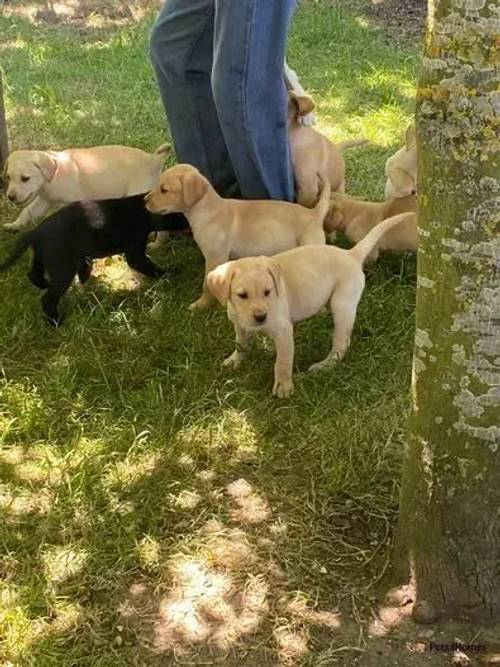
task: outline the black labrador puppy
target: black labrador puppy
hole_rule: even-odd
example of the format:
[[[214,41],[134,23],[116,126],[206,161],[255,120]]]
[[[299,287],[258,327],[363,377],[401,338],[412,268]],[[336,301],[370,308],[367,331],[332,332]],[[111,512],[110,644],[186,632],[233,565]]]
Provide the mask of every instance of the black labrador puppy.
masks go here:
[[[91,275],[92,260],[124,253],[127,264],[133,269],[148,277],[159,278],[166,276],[167,272],[153,263],[145,254],[149,233],[157,231],[177,231],[190,229],[188,223],[183,214],[154,215],[147,210],[144,203],[144,194],[118,199],[76,202],[62,208],[47,218],[35,229],[21,236],[12,252],[0,266],[0,272],[12,266],[30,246],[33,251],[33,260],[28,276],[35,286],[46,291],[41,299],[42,309],[49,322],[56,326],[63,322],[58,310],[59,302],[77,274],[81,283],[85,283]]]

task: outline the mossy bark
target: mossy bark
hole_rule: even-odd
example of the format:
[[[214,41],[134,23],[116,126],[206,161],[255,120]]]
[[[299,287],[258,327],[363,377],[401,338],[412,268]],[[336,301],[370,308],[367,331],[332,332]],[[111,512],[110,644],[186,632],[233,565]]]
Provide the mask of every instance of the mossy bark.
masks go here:
[[[406,564],[415,579],[418,601],[426,600],[441,617],[500,618],[500,137],[500,4],[499,0],[430,0],[423,70],[418,92],[417,114],[419,213],[420,243],[418,258],[417,315],[412,388],[412,415],[403,476],[396,567]]]
[[[2,74],[0,70],[0,182],[2,174],[8,155],[8,147],[7,130],[5,112],[3,87]]]

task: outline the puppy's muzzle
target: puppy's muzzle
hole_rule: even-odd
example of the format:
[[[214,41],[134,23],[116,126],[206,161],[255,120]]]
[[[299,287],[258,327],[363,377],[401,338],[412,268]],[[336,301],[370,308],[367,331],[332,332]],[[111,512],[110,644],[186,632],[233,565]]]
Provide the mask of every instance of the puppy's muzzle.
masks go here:
[[[260,312],[258,313],[254,313],[253,317],[255,322],[258,324],[262,324],[266,321],[267,317],[267,313],[263,312],[264,313]]]

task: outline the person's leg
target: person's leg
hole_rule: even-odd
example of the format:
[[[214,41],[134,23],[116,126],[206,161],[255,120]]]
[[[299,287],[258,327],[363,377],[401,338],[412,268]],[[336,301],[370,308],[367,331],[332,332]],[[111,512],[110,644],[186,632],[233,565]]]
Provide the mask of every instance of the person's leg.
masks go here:
[[[209,179],[216,189],[222,192],[232,185],[236,179],[221,130],[212,95],[210,79],[212,67],[213,47],[214,0],[167,0],[154,25],[150,40],[150,53],[179,161],[193,164]]]
[[[290,20],[297,0],[215,0],[214,59],[212,73],[212,86],[216,107],[228,150],[244,197],[293,200],[293,177],[288,139],[287,108],[287,96],[283,72],[287,33]]]

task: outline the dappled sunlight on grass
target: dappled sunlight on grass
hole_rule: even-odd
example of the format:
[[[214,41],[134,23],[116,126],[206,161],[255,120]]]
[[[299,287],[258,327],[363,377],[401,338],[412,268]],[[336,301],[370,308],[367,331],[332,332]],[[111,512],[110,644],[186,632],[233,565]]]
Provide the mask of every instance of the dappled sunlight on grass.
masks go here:
[[[32,24],[57,26],[61,24],[79,29],[90,29],[122,26],[142,20],[147,13],[159,9],[159,0],[128,0],[125,4],[111,0],[11,0],[3,10],[6,16],[18,17],[29,20]]]
[[[194,452],[198,447],[209,453],[213,450],[214,454],[223,455],[224,465],[242,461],[250,461],[257,456],[257,435],[251,421],[245,413],[232,409],[227,409],[215,420],[210,419],[206,425],[202,420],[198,420],[193,424],[179,430],[176,437],[180,445],[184,445]]]
[[[184,510],[193,510],[199,505],[202,500],[202,496],[196,491],[192,490],[183,490],[178,494],[171,497],[172,501],[179,509]]]
[[[309,653],[308,627],[320,626],[335,631],[342,625],[338,612],[316,610],[304,593],[288,592],[284,575],[274,560],[275,539],[262,540],[252,532],[227,526],[219,519],[209,519],[190,537],[179,543],[181,550],[169,556],[162,569],[162,547],[155,539],[145,538],[138,547],[141,562],[147,571],[155,571],[162,581],[155,589],[145,580],[132,584],[126,598],[119,606],[120,615],[127,628],[154,652],[172,654],[179,658],[202,657],[207,650],[209,654],[226,654],[266,627],[274,627],[275,650],[280,664],[292,664],[292,660]],[[261,506],[268,505],[266,498],[243,479],[232,481],[227,487],[229,503],[240,506],[240,498],[259,497]],[[259,524],[270,518],[267,514],[259,517]],[[265,529],[265,534],[271,536],[272,532]],[[243,523],[256,523],[245,519]],[[283,625],[286,618],[286,632]]]
[[[81,573],[85,565],[89,555],[87,551],[83,549],[77,550],[70,547],[54,547],[52,548],[47,548],[42,555],[42,560],[45,577],[49,585],[54,586],[61,584]]]
[[[409,123],[411,117],[405,113],[396,105],[387,104],[380,108],[375,109],[365,114],[354,117],[345,114],[342,110],[342,100],[336,97],[331,103],[327,99],[320,108],[325,111],[318,122],[318,129],[334,142],[342,141],[346,139],[357,138],[367,138],[373,146],[388,148],[402,145],[405,129]],[[355,149],[362,153],[366,151],[366,147]]]
[[[103,260],[99,260],[94,263],[92,274],[92,279],[101,282],[108,287],[115,290],[119,289],[134,290],[139,288],[145,281],[145,277],[130,269],[125,261],[122,257],[114,257]]]
[[[54,494],[46,489],[39,491],[35,491],[19,490],[14,487],[5,485],[0,485],[0,516],[2,520],[9,524],[13,524],[17,523],[25,517],[25,515],[34,514],[42,516],[48,513],[54,501]]]
[[[130,485],[152,473],[161,462],[162,458],[160,452],[146,452],[133,454],[120,461],[110,462],[104,472],[103,482],[107,488],[119,488],[123,491]]]
[[[226,491],[234,504],[234,508],[230,511],[230,515],[233,521],[252,525],[259,524],[271,517],[271,511],[265,498],[256,492],[250,484],[243,479],[239,479],[231,483],[226,487]]]

